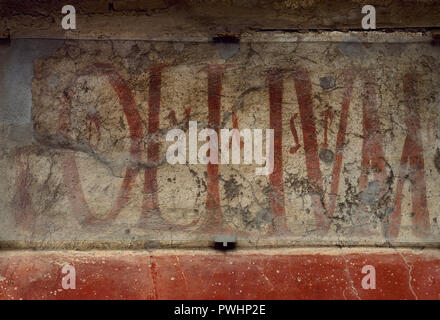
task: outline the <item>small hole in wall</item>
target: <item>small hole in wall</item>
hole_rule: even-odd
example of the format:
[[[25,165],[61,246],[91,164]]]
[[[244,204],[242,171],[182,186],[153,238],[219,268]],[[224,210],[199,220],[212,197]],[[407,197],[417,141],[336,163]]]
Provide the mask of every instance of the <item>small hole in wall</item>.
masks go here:
[[[240,38],[238,35],[232,34],[218,34],[212,38],[212,41],[215,43],[240,43]]]
[[[216,250],[223,251],[227,251],[234,250],[236,247],[236,242],[227,242],[215,241],[213,245],[213,248]]]
[[[432,36],[432,39],[431,44],[434,46],[440,46],[440,34],[436,34]]]
[[[10,46],[11,40],[10,41],[10,37],[9,34],[7,38],[0,38],[0,46]]]

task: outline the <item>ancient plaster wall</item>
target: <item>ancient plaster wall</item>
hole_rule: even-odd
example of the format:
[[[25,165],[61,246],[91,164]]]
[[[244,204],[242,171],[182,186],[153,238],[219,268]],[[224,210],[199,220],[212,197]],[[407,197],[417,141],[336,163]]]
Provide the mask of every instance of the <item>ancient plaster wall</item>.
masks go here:
[[[284,34],[283,42],[250,41],[237,44],[149,41],[41,40],[33,43],[14,73],[9,66],[30,40],[13,40],[10,47],[3,47],[3,88],[10,113],[3,113],[0,167],[3,177],[0,196],[2,207],[0,238],[4,246],[114,246],[119,247],[178,246],[205,246],[219,236],[235,236],[239,245],[386,245],[437,246],[439,238],[439,189],[436,182],[440,173],[439,108],[439,49],[431,44],[429,35],[399,33],[387,37],[380,33],[365,43],[362,32],[348,37],[328,33],[324,42],[321,35],[307,34],[303,42]],[[170,143],[164,140],[169,129],[179,128],[188,133],[188,121],[197,121],[200,128],[275,129],[275,168],[270,176],[255,176],[256,165],[168,164],[164,156]]]
[[[437,0],[221,0],[71,0],[77,11],[77,30],[61,29],[61,1],[48,0],[0,0],[0,299],[422,299],[439,299],[440,273],[438,248],[440,243],[440,143],[439,46],[440,6]],[[189,121],[197,121],[198,129],[274,130],[274,169],[269,175],[256,175],[257,164],[242,164],[246,155],[253,154],[244,140],[222,139],[226,146],[239,145],[241,164],[168,164],[165,153],[172,142],[165,140],[169,130],[180,128],[189,137]],[[367,3],[376,6],[378,30],[365,32],[361,28],[361,7]],[[76,290],[66,289],[62,284],[66,264],[77,270]],[[376,288],[364,288],[366,265],[375,269]],[[237,250],[217,252],[211,248],[216,240],[218,249],[225,242],[234,242]]]

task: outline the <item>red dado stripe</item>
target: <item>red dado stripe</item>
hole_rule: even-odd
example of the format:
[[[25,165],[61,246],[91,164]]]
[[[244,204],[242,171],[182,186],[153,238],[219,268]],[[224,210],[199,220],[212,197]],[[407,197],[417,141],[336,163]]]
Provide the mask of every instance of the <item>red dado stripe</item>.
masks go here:
[[[167,250],[148,252],[118,251],[66,252],[4,251],[0,253],[0,299],[7,299],[440,299],[440,252],[432,250],[421,251],[386,249],[272,249],[268,250],[241,250],[225,253],[211,251]],[[62,289],[62,266],[69,264],[76,269],[76,289]],[[361,269],[366,265],[374,266],[376,273],[376,289],[362,289],[363,274]]]

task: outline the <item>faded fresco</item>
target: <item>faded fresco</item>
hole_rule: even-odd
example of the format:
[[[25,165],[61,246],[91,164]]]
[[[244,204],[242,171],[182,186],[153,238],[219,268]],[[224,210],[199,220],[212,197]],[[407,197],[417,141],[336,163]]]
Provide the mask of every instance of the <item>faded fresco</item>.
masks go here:
[[[2,127],[0,167],[3,179],[0,196],[2,208],[0,241],[104,241],[126,243],[196,244],[214,240],[216,236],[234,236],[242,245],[305,244],[394,244],[432,245],[440,242],[440,190],[438,183],[440,172],[440,105],[439,49],[427,43],[298,42],[294,43],[248,42],[235,46],[231,44],[130,41],[64,41],[51,53],[34,61],[32,84],[32,142],[18,143],[9,137],[7,125]],[[189,121],[197,121],[199,130],[210,128],[218,132],[223,128],[274,130],[274,168],[269,175],[255,175],[256,164],[169,164],[165,156],[171,143],[164,138],[169,130],[178,128],[188,133]],[[242,161],[245,153],[244,142],[240,141]]]

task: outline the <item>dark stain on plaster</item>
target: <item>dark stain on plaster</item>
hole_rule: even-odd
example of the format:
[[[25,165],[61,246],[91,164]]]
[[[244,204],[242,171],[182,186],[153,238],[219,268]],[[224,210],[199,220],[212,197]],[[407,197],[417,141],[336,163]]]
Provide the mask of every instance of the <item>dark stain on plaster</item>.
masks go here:
[[[437,170],[438,173],[440,173],[440,149],[437,148],[436,153],[434,157],[434,165]]]

